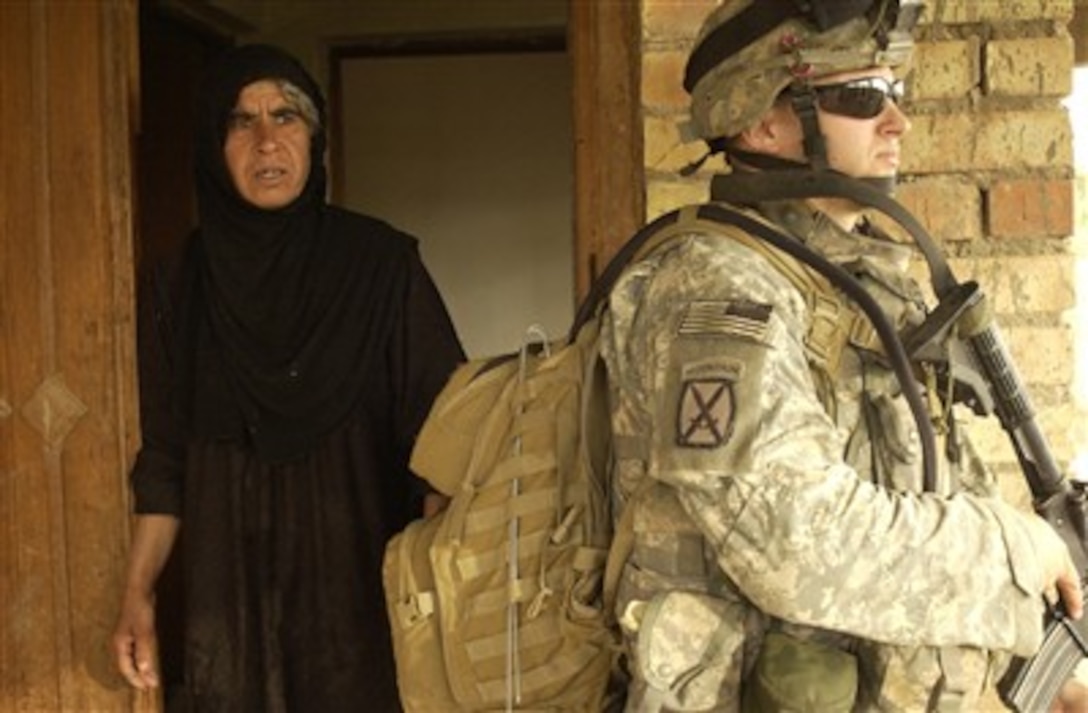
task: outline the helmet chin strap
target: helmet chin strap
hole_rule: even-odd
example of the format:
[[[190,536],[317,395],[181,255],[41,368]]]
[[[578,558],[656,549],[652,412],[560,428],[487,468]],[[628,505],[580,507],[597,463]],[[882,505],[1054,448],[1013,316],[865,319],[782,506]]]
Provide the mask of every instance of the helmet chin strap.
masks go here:
[[[810,164],[761,153],[745,151],[734,148],[727,148],[723,149],[733,164],[737,163],[766,172],[783,171],[789,171],[796,176],[799,172],[808,174],[817,180],[823,175],[834,177],[846,177],[846,175],[825,165],[824,169],[816,169]],[[895,176],[865,176],[852,179],[865,184],[889,197],[895,194],[896,180]]]
[[[826,141],[819,127],[816,104],[816,94],[810,86],[801,82],[795,82],[788,90],[793,110],[801,122],[803,133],[803,148],[813,171],[823,171],[829,169],[826,147]]]

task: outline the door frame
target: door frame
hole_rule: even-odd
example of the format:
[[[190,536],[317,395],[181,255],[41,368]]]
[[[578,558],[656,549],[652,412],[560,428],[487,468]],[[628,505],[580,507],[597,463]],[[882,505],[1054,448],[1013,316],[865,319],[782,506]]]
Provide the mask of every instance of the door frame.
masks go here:
[[[576,288],[580,300],[609,259],[645,221],[645,178],[641,105],[641,1],[602,2],[595,0],[571,0],[569,21],[569,44],[574,70],[573,90],[575,171],[574,205],[575,229]]]

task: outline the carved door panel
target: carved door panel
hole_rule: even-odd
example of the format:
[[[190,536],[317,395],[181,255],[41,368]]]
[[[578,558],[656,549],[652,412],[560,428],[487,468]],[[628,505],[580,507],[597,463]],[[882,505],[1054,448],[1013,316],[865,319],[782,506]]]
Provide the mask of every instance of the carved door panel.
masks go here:
[[[136,1],[44,2],[37,0],[0,1],[0,357],[0,665],[0,710],[121,710],[154,706],[153,700],[135,701],[114,671],[107,645],[114,621],[128,535],[126,473],[136,442],[132,280],[131,151],[136,93]]]

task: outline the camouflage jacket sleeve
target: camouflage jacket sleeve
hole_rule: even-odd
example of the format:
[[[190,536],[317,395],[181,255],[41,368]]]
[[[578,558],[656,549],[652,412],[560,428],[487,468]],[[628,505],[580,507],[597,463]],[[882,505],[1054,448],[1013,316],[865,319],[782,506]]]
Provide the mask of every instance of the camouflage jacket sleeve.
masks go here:
[[[678,487],[682,503],[710,543],[723,570],[758,608],[784,620],[896,645],[964,645],[1029,655],[1040,643],[1042,573],[1034,562],[1031,530],[1021,514],[1002,502],[961,493],[952,497],[896,492],[863,481],[844,461],[845,436],[819,400],[803,347],[807,315],[801,294],[759,255],[739,244],[713,236],[693,236],[633,269],[613,294],[610,334],[606,352],[615,388],[628,403],[637,430],[650,440],[646,461],[653,477]]]

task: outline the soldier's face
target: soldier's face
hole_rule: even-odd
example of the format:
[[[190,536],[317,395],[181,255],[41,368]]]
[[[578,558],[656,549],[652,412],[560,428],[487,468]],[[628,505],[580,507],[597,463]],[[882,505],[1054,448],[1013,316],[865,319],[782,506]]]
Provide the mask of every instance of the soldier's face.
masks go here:
[[[880,99],[874,95],[875,103],[870,105],[877,113],[870,117],[850,116],[821,108],[818,101],[818,119],[820,128],[826,139],[829,165],[840,172],[856,177],[894,177],[900,166],[900,140],[910,128],[910,121],[892,98]],[[879,94],[883,89],[894,87],[894,75],[889,68],[874,68],[823,77],[814,83],[816,87],[842,84],[854,80],[873,79],[870,91]]]
[[[828,109],[820,108],[819,99],[817,114],[820,129],[825,138],[828,161],[831,168],[854,177],[894,177],[900,165],[900,140],[910,128],[909,120],[892,99],[881,95],[895,86],[893,72],[887,68],[874,68],[825,76],[814,82],[819,98],[821,86],[840,88],[845,84],[852,91],[823,94]],[[743,135],[746,145],[756,150],[800,162],[807,162],[803,146],[804,134],[801,122],[788,101],[779,101],[760,124]]]

